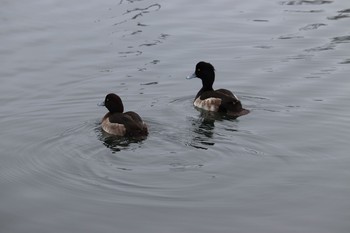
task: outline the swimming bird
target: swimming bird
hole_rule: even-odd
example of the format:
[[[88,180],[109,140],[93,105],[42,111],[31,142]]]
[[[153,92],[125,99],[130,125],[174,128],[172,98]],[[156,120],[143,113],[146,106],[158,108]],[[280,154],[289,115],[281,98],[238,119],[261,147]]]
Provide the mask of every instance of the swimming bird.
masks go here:
[[[138,114],[132,111],[124,112],[124,107],[121,98],[117,95],[113,93],[109,93],[111,94],[106,95],[105,100],[100,105],[106,107],[109,111],[103,118],[101,124],[104,131],[110,134],[118,136],[122,136],[135,137],[144,136],[148,135],[148,130],[146,125]]]
[[[237,117],[248,114],[249,110],[243,108],[241,103],[237,96],[230,91],[226,89],[222,89],[214,90],[213,85],[215,78],[215,70],[212,64],[202,61],[200,61],[196,66],[195,71],[192,75],[188,76],[187,79],[198,78],[202,80],[202,87],[199,91],[196,96],[193,104],[197,107],[208,111],[217,112],[221,112],[233,117]]]

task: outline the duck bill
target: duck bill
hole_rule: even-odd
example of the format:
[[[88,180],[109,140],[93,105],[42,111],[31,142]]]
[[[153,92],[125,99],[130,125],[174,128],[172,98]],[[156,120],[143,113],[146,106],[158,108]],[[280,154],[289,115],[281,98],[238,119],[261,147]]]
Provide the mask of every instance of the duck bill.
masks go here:
[[[196,74],[194,72],[193,74],[186,77],[186,79],[190,79],[197,78]]]
[[[97,104],[97,106],[105,106],[105,102],[103,100],[102,102]]]

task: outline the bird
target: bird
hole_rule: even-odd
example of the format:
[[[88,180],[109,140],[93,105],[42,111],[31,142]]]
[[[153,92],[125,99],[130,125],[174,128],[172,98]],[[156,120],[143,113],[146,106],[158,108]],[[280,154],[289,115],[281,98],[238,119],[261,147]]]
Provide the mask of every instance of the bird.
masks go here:
[[[106,107],[109,112],[102,118],[101,125],[103,130],[109,134],[119,136],[133,137],[146,136],[148,135],[148,130],[147,126],[142,119],[138,114],[132,111],[124,112],[124,107],[121,99],[118,95],[113,93],[106,94],[106,96],[104,101],[99,105]]]
[[[196,64],[195,71],[193,74],[188,76],[187,79],[197,78],[201,79],[202,83],[202,87],[197,94],[195,98],[193,103],[195,107],[206,110],[207,111],[224,113],[230,116],[236,118],[247,114],[251,111],[243,108],[241,102],[235,94],[230,91],[226,89],[221,89],[213,90],[213,84],[215,80],[215,69],[213,65],[207,62],[201,61]]]

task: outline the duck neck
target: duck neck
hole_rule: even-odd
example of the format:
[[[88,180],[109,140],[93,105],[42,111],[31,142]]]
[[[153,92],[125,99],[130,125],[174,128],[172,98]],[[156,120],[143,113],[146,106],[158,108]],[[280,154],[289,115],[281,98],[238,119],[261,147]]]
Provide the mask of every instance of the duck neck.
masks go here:
[[[215,76],[213,72],[212,74],[211,74],[206,77],[202,79],[202,87],[197,94],[196,98],[200,96],[203,93],[207,91],[213,91],[214,89],[213,90],[213,85],[215,78]]]
[[[114,106],[115,105],[109,106],[107,106],[107,110],[108,109],[110,113],[123,113],[124,110],[123,105],[121,102],[119,104]]]

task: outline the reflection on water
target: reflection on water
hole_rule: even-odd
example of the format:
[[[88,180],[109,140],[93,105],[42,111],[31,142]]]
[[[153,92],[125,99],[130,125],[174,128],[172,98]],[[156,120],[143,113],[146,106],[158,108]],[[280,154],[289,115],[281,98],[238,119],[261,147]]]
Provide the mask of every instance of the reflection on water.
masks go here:
[[[191,139],[189,145],[195,148],[207,150],[210,146],[214,146],[215,144],[214,136],[215,122],[226,121],[231,121],[233,122],[238,118],[230,116],[226,114],[217,112],[207,111],[199,108],[195,108],[200,112],[200,114],[197,119],[192,118],[191,121],[192,130],[193,134]],[[229,131],[235,132],[235,129],[230,129]]]
[[[131,10],[127,10],[124,14],[125,15],[131,13],[136,13],[135,15],[130,18],[133,19],[133,20],[143,15],[144,14],[150,13],[152,11],[156,11],[160,10],[161,6],[161,5],[156,3],[156,4],[149,5],[148,7],[141,8],[137,7]]]
[[[139,145],[135,148],[133,145],[132,149],[135,149],[141,146],[141,142],[145,140],[148,136],[136,137],[123,137],[119,136],[111,135],[103,131],[102,127],[99,126],[95,128],[98,138],[103,144],[105,146],[110,149],[113,153],[122,151],[123,150],[130,149],[130,144]]]
[[[332,38],[330,42],[324,45],[308,49],[304,50],[307,52],[317,52],[330,50],[334,50],[337,45],[344,43],[349,43],[350,41],[350,36],[348,35],[344,36],[341,36]]]
[[[345,60],[339,63],[340,64],[350,64],[350,59],[345,59]]]
[[[316,23],[312,24],[309,24],[299,29],[300,30],[313,30],[318,29],[323,26],[327,26],[326,24],[322,23]]]
[[[112,44],[115,44],[114,40],[117,40],[117,46],[119,57],[125,59],[132,57],[141,57],[147,50],[150,47],[156,46],[163,43],[170,35],[162,32],[156,33],[149,33],[152,25],[143,23],[144,17],[148,16],[153,13],[161,11],[161,4],[157,3],[148,3],[142,0],[136,1],[122,1],[119,2],[119,7],[127,9],[122,9],[123,13],[112,17],[113,21],[118,21],[113,23],[113,27],[114,29],[112,33],[113,37],[118,37],[113,40]],[[152,57],[150,61],[137,65],[135,69],[139,72],[144,72],[148,70],[147,65],[157,65],[161,60],[157,57]],[[140,8],[141,3],[145,3],[146,5]],[[119,8],[117,12],[121,12]]]
[[[201,117],[197,119],[191,119],[192,131],[192,137],[188,145],[198,149],[202,149],[207,150],[208,146],[212,146],[216,144],[213,141],[213,133],[215,120],[202,118]]]
[[[343,10],[338,11],[339,14],[334,16],[331,16],[327,17],[327,19],[332,20],[336,20],[348,18],[350,17],[350,14],[347,13],[350,13],[350,9],[345,9]]]
[[[282,4],[289,5],[316,5],[329,4],[333,2],[334,1],[326,0],[293,0],[291,1],[283,1]]]

